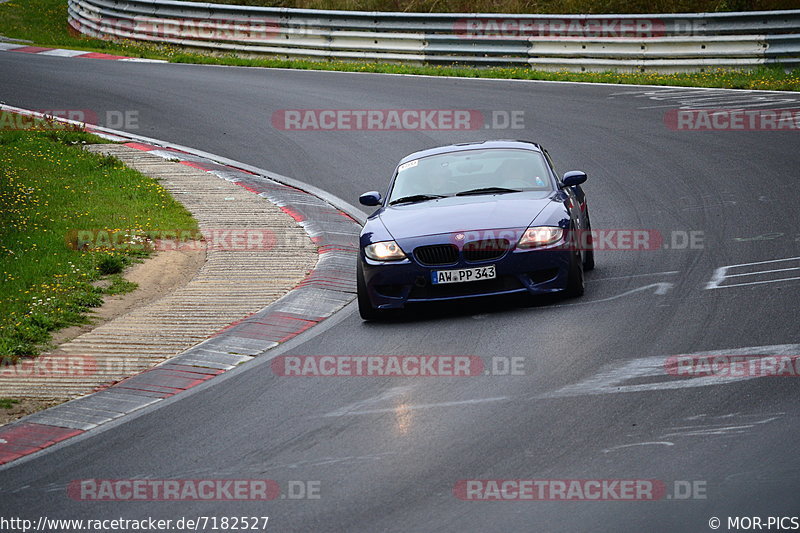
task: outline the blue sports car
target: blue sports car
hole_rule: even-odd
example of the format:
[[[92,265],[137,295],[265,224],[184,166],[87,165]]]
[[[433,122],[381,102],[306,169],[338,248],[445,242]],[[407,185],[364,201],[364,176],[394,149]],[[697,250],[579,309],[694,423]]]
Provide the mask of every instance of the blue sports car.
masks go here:
[[[524,141],[486,141],[447,146],[416,152],[402,159],[396,168],[385,199],[377,190],[360,195],[360,204],[379,207],[368,219],[361,233],[357,277],[358,303],[361,317],[366,320],[380,319],[388,310],[403,308],[407,303],[436,301],[518,293],[542,294],[562,292],[568,296],[581,296],[584,291],[583,271],[594,267],[587,201],[581,186],[588,176],[581,171],[571,171],[558,178],[548,152],[538,144]]]

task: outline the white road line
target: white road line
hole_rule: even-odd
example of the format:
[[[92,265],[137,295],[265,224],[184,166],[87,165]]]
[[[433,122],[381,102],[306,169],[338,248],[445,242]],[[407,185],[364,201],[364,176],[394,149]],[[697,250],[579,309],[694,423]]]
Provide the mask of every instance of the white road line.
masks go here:
[[[637,109],[709,109],[722,108],[726,110],[753,109],[765,110],[772,109],[800,109],[800,100],[781,92],[743,91],[734,92],[729,90],[698,88],[682,89],[674,89],[631,91],[614,93],[610,96],[626,96],[636,98],[643,98],[656,102],[652,105],[638,106]]]
[[[800,268],[791,267],[774,269],[761,270],[736,274],[728,274],[729,270],[742,267],[765,265],[791,261],[800,261],[800,257],[787,258],[763,261],[724,266],[716,269],[713,274],[711,279],[705,286],[706,290],[712,289],[736,287],[785,281],[798,280],[800,277],[781,278],[768,280],[763,280],[726,285],[722,285],[726,279],[735,277],[754,276],[764,274],[769,274],[775,272],[783,272],[796,270],[800,270]]]
[[[654,445],[673,446],[674,443],[667,441],[652,441],[650,442],[644,442],[629,444],[614,446],[614,447],[602,450],[604,453],[608,453],[622,449],[633,447],[642,446]]]
[[[784,104],[779,107],[774,107],[783,102],[770,101],[760,103],[738,104],[726,106],[719,106],[725,108],[726,111],[737,110],[747,108],[754,108],[758,107],[765,108],[762,110],[779,109],[795,109],[800,108],[798,104],[797,100],[786,100]],[[668,104],[662,105],[640,107],[636,109],[659,109],[668,108],[673,109],[698,110],[705,109],[706,106],[702,106],[687,104],[682,105]],[[711,109],[718,109],[716,108],[708,108]]]
[[[800,280],[800,277],[792,277],[788,278],[782,278],[773,280],[769,280],[750,282],[720,286],[710,287],[706,287],[713,289],[738,287],[754,285],[770,283],[775,283],[785,281]]]
[[[789,271],[800,270],[800,267],[793,267],[789,268],[779,269],[749,273],[735,274],[730,274],[725,277],[729,278],[734,277],[748,276],[765,273],[772,272],[780,272]]]
[[[671,275],[678,274],[680,271],[663,271],[665,272],[660,272],[639,274],[635,274],[626,276],[622,276],[603,278],[593,278],[586,281],[602,281],[615,280],[636,278],[643,277],[648,277],[660,275]]]
[[[423,404],[407,404],[400,407],[384,408],[355,411],[349,411],[343,412],[339,410],[323,415],[325,417],[334,417],[355,415],[376,414],[404,412],[431,408],[460,406],[502,401],[509,401],[510,397],[496,397],[447,402]]]
[[[413,390],[414,386],[406,386],[393,387],[374,397],[359,401],[342,407],[323,416],[344,416],[348,414],[352,411],[357,411],[365,407],[379,403],[387,400],[391,400],[402,396],[408,394]]]
[[[605,298],[594,300],[583,300],[569,303],[559,304],[554,304],[547,307],[551,308],[555,308],[575,306],[589,305],[597,303],[602,303],[618,299],[637,293],[646,291],[655,288],[654,294],[662,296],[674,287],[674,283],[664,282],[659,282],[632,289],[616,295]]]
[[[785,261],[800,260],[800,257],[792,257],[790,258],[778,259],[761,261],[741,264],[731,265],[725,268],[731,268],[743,266],[751,266],[755,265],[768,264]]]
[[[769,418],[739,425],[716,425],[712,424],[706,426],[698,425],[683,427],[678,427],[668,428],[673,431],[662,435],[662,437],[689,436],[702,436],[715,435],[740,434],[761,424],[765,424],[779,419],[778,415]],[[687,431],[678,431],[680,430],[689,430]]]
[[[646,291],[655,288],[654,294],[659,295],[665,295],[668,291],[674,287],[674,283],[664,282],[658,282],[629,290],[617,295],[597,300],[593,300],[584,302],[576,302],[575,305],[597,303],[615,300],[638,292]]]
[[[710,425],[705,425],[702,424],[698,425],[679,426],[668,428],[671,430],[687,430],[706,429],[715,428],[734,427],[722,425],[718,426]],[[747,424],[747,428],[748,427],[755,425],[768,423],[779,419],[779,416],[773,416],[763,420],[754,421]],[[743,416],[738,414],[733,414],[731,415],[726,415],[717,418],[727,418],[739,416]]]
[[[714,428],[701,429],[693,431],[666,433],[663,437],[697,436],[727,435],[730,434],[741,434],[754,427],[753,425],[744,425],[742,426],[729,426]]]
[[[631,392],[647,392],[661,390],[672,390],[726,384],[757,378],[758,376],[739,376],[735,377],[720,375],[678,378],[666,372],[665,366],[669,358],[668,356],[649,356],[607,366],[596,374],[580,382],[534,397],[540,399],[626,393]],[[800,344],[785,344],[781,345],[760,346],[700,352],[682,355],[695,356],[732,356],[755,355],[763,356],[778,355],[797,355],[800,351]],[[650,378],[651,382],[628,384],[633,380],[639,380],[643,378]]]
[[[370,455],[342,457],[325,457],[313,460],[307,460],[290,463],[268,465],[264,471],[282,468],[296,469],[303,467],[313,467],[335,465],[346,463],[362,463],[368,460],[380,460],[387,456],[394,455],[394,452],[383,452]]]

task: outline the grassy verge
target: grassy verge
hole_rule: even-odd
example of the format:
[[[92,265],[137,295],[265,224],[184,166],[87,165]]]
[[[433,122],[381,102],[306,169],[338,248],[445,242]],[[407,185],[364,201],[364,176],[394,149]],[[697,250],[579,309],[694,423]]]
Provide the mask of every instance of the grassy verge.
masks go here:
[[[752,71],[744,71],[725,69],[716,69],[704,72],[667,74],[649,73],[588,72],[578,73],[563,71],[554,72],[538,71],[520,67],[496,67],[483,69],[458,66],[411,66],[377,63],[355,63],[335,61],[325,62],[238,58],[234,57],[218,58],[194,54],[178,54],[172,58],[176,62],[301,69],[424,75],[478,78],[565,81],[614,84],[674,85],[678,86],[795,91],[800,91],[800,68],[788,73],[779,68],[762,67]]]
[[[26,129],[11,129],[15,119],[7,113],[0,115],[0,175],[0,279],[3,289],[0,299],[0,361],[13,362],[20,356],[37,355],[48,342],[52,331],[87,321],[86,310],[101,304],[104,294],[120,294],[136,287],[118,275],[129,263],[150,254],[144,247],[113,246],[77,249],[68,245],[76,231],[106,229],[110,231],[145,232],[168,228],[196,231],[197,225],[186,209],[178,203],[155,181],[127,167],[117,159],[85,152],[79,145],[106,141],[74,128],[59,129],[50,124],[40,122]],[[92,282],[109,277],[106,288],[101,288]]]
[[[665,85],[699,87],[800,91],[800,69],[787,73],[779,68],[760,68],[753,71],[744,71],[720,69],[699,73],[660,74],[652,73],[624,73],[606,72],[598,73],[544,72],[521,67],[511,68],[479,68],[452,66],[413,66],[379,63],[239,58],[235,55],[218,56],[189,52],[176,46],[144,44],[130,41],[108,41],[74,36],[68,30],[66,0],[12,0],[0,5],[0,35],[29,40],[38,45],[77,49],[187,63],[316,70],[326,70],[487,78],[588,82],[595,83]],[[780,7],[781,0],[771,3],[767,0],[760,3],[743,0],[714,0],[707,3],[716,10],[756,8],[773,9]],[[581,10],[588,0],[554,0],[535,12],[594,12]],[[668,0],[673,3],[648,4],[646,9],[632,9],[647,12],[668,11],[673,8],[684,11],[705,5],[698,1],[681,4],[679,0]],[[600,12],[615,12],[620,0],[593,3]],[[461,11],[475,10],[474,6],[455,9]],[[297,0],[298,4],[289,7],[301,7],[300,1],[312,2],[316,0]],[[340,7],[350,9],[362,8],[353,2],[352,7]],[[272,0],[248,0],[254,2],[268,3]],[[385,9],[397,9],[387,3]],[[334,7],[313,5],[312,7]]]
[[[0,398],[0,409],[11,409],[14,405],[15,404],[19,403],[19,400],[7,398]]]

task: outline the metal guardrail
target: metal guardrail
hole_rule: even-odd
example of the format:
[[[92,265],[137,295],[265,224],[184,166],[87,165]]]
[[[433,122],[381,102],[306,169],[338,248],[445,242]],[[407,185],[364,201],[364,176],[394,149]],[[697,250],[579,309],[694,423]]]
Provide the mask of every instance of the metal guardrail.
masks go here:
[[[360,60],[417,64],[464,64],[480,66],[524,66],[544,70],[599,71],[607,70],[672,72],[696,71],[719,67],[750,68],[766,64],[778,64],[788,68],[800,67],[800,10],[761,12],[649,15],[522,15],[362,12],[253,7],[165,0],[69,0],[69,24],[78,32],[103,39],[127,39],[179,45],[219,53],[234,53],[242,57],[266,55],[290,59],[303,58],[341,60]]]

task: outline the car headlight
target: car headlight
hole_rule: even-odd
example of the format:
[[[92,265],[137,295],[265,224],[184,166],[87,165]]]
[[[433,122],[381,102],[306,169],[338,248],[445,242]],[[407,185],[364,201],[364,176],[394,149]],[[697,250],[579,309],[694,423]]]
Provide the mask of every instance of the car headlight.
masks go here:
[[[383,241],[368,245],[364,248],[365,254],[368,258],[379,261],[384,261],[401,260],[406,258],[406,255],[395,241]]]
[[[545,246],[558,242],[563,237],[564,233],[563,229],[558,227],[542,226],[530,227],[524,232],[517,245],[518,248],[533,248]]]

